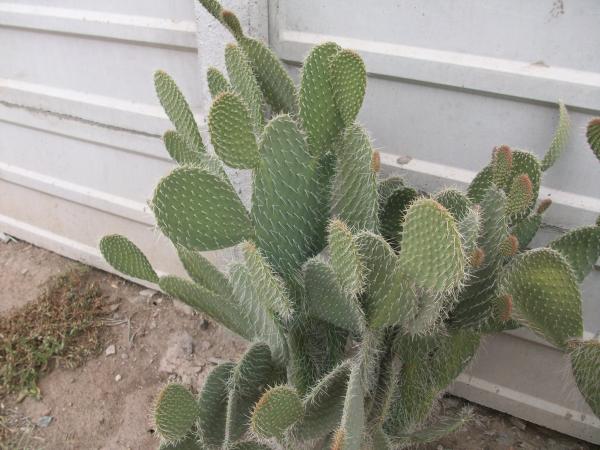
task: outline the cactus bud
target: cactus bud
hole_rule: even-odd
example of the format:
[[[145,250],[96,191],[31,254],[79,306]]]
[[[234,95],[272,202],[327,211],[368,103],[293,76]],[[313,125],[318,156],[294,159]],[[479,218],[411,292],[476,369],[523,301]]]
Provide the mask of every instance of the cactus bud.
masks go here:
[[[511,234],[505,240],[501,246],[500,250],[502,255],[507,257],[514,256],[517,252],[519,248],[519,241],[515,235]]]
[[[493,180],[496,185],[501,188],[506,187],[513,163],[512,152],[509,146],[503,145],[494,149],[492,159]]]
[[[511,185],[506,208],[506,213],[509,217],[523,212],[531,203],[533,195],[533,185],[530,178],[527,174],[523,173],[514,179]]]
[[[377,151],[372,152],[371,167],[373,173],[377,173],[380,171],[381,167],[381,162],[380,153]]]
[[[511,295],[507,294],[499,298],[497,302],[497,317],[503,322],[505,322],[511,318],[512,311],[513,307],[513,299]]]
[[[221,20],[227,27],[236,39],[242,38],[244,35],[239,20],[236,15],[232,12],[228,10],[221,10]]]
[[[470,265],[474,268],[480,268],[483,263],[485,259],[485,252],[481,247],[477,247],[472,253],[470,257]]]
[[[552,200],[549,198],[544,198],[546,199],[542,200],[538,206],[536,213],[541,215],[542,214],[552,205]]]
[[[345,434],[343,428],[338,428],[335,433],[332,441],[331,450],[343,450],[344,434]]]

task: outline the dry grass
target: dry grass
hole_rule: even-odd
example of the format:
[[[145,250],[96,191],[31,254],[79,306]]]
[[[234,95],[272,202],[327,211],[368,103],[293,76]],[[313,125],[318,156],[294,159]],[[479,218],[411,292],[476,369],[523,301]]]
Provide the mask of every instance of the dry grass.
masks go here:
[[[89,357],[98,353],[101,347],[100,334],[102,311],[102,295],[98,286],[91,278],[92,272],[87,269],[76,269],[51,279],[48,283],[47,287],[37,300],[14,312],[9,317],[0,317],[0,399],[14,392],[22,397],[26,395],[40,397],[40,392],[37,383],[41,373],[58,364],[69,367],[79,366]]]

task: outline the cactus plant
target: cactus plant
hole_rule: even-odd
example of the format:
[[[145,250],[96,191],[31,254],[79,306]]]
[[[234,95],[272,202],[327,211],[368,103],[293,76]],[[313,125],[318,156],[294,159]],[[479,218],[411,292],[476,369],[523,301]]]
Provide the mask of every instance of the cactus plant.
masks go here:
[[[534,211],[542,175],[560,156],[570,129],[567,110],[561,103],[559,126],[542,162],[534,154],[503,145],[493,150],[491,163],[476,176],[465,194],[453,188],[425,196],[396,177],[381,179],[379,154],[373,151],[370,137],[356,121],[366,91],[366,70],[359,55],[330,42],[315,47],[306,58],[297,89],[274,53],[263,44],[245,35],[236,16],[214,0],[199,0],[210,13],[231,32],[236,43],[225,47],[226,74],[210,67],[207,76],[213,102],[208,119],[208,131],[216,156],[208,152],[189,107],[173,79],[160,70],[155,77],[156,92],[175,128],[164,135],[167,151],[179,165],[157,185],[151,205],[161,231],[173,242],[190,279],[157,275],[142,251],[124,236],[111,235],[101,239],[100,250],[109,264],[126,275],[159,285],[163,291],[199,310],[252,343],[238,363],[222,363],[211,372],[197,398],[180,385],[167,385],[157,397],[154,415],[162,449],[268,450],[276,448],[391,449],[429,442],[459,428],[471,417],[468,409],[453,417],[436,418],[435,405],[441,394],[474,357],[483,334],[524,326],[570,354],[577,385],[598,415],[598,342],[582,340],[580,284],[600,254],[600,229],[597,224],[569,232],[543,249],[527,250],[551,201],[544,199]],[[227,176],[223,166],[253,171],[252,209],[246,210]],[[240,246],[242,259],[233,263],[226,274],[218,270],[200,252]],[[587,133],[591,148],[598,156],[598,119],[594,119]]]

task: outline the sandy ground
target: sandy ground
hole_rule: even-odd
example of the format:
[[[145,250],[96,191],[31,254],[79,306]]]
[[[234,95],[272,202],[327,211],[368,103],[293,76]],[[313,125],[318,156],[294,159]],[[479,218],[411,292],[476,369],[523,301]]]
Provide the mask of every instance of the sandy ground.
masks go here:
[[[107,306],[107,321],[104,347],[108,350],[78,369],[56,369],[43,376],[40,383],[42,400],[28,398],[17,404],[14,399],[0,399],[3,411],[20,418],[22,439],[17,449],[156,449],[158,443],[148,415],[156,392],[165,382],[177,380],[197,390],[213,366],[224,360],[235,360],[245,350],[245,343],[178,303],[174,303],[163,295],[97,270],[94,275],[105,295]],[[454,449],[580,449],[584,450],[598,448],[545,429],[475,405],[476,420],[459,433],[427,447],[435,450]],[[0,243],[0,315],[37,298],[48,277],[73,267],[75,263],[52,253],[21,242]],[[464,403],[461,399],[445,398],[444,409],[456,409]],[[41,426],[40,419],[46,416],[53,417],[49,425]]]

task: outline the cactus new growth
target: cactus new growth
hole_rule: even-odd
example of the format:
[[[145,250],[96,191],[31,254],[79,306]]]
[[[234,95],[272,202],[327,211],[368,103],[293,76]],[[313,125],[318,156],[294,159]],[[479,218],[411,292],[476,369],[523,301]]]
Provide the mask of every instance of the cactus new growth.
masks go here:
[[[158,183],[151,204],[159,228],[173,243],[190,279],[158,275],[140,249],[123,236],[111,235],[103,238],[99,246],[107,262],[124,274],[151,282],[252,343],[238,363],[222,363],[211,372],[197,397],[176,383],[166,386],[157,397],[154,417],[163,450],[192,449],[263,450],[283,448],[342,449],[394,449],[432,441],[461,427],[472,415],[466,410],[453,417],[438,417],[435,406],[441,394],[473,358],[484,334],[525,326],[570,355],[577,385],[597,415],[599,411],[600,343],[583,340],[580,285],[600,255],[600,229],[597,224],[568,232],[542,249],[527,250],[551,202],[544,198],[535,209],[542,175],[558,158],[570,132],[567,110],[561,103],[558,129],[543,161],[533,154],[503,145],[492,151],[491,163],[477,175],[465,193],[453,188],[425,196],[396,177],[380,178],[381,159],[368,134],[356,121],[366,91],[366,69],[359,55],[330,42],[317,46],[307,55],[297,88],[274,53],[262,43],[245,35],[234,13],[223,10],[217,0],[199,0],[210,13],[231,32],[235,42],[225,48],[226,73],[210,67],[207,76],[213,102],[207,121],[213,153],[209,153],[190,109],[174,80],[161,70],[154,75],[157,94],[174,127],[163,136],[167,150],[179,166]],[[243,204],[224,170],[225,166],[253,171],[251,210]],[[222,249],[239,245],[241,258],[223,274],[199,252]],[[600,159],[600,119],[593,119],[586,134],[591,147]]]

